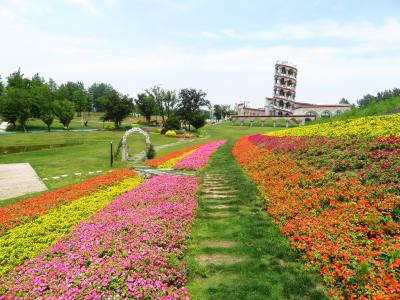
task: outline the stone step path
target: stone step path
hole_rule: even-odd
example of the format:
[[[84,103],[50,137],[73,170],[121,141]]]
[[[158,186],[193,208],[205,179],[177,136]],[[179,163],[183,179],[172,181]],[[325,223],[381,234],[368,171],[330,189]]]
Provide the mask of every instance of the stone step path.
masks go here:
[[[236,210],[235,199],[238,191],[230,186],[228,179],[222,173],[207,173],[203,179],[203,186],[200,205],[201,204],[205,212],[204,217],[209,219],[209,224],[223,222],[228,218],[235,218],[235,208]],[[196,256],[196,260],[199,265],[206,267],[219,266],[237,264],[243,262],[247,257],[226,252],[234,249],[238,242],[227,239],[215,238],[211,236],[200,244],[201,252],[207,252],[207,249],[212,249],[212,251],[208,253],[201,253]]]

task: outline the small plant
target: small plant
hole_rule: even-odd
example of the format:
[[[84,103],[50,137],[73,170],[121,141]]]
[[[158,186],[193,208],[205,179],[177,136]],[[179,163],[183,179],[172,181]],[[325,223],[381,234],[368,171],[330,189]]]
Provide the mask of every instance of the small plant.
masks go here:
[[[165,136],[174,137],[176,136],[176,132],[173,130],[168,130],[165,134]]]
[[[105,130],[109,130],[110,131],[115,130],[115,125],[112,123],[108,124],[107,124],[104,126]]]
[[[169,129],[170,130],[179,130],[181,128],[181,124],[179,119],[178,118],[174,116],[170,116],[166,121],[165,124],[165,128]]]
[[[146,155],[147,159],[151,159],[155,157],[156,152],[153,145],[151,144],[150,144],[147,150],[147,151]]]

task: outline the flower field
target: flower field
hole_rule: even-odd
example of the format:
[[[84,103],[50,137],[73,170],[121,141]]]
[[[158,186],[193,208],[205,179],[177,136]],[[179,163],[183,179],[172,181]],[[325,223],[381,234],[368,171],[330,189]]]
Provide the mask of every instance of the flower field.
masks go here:
[[[199,179],[189,177],[165,175],[151,178],[125,194],[119,196],[90,218],[77,224],[71,231],[60,238],[53,245],[14,269],[0,279],[0,299],[19,298],[55,298],[78,299],[120,298],[135,298],[182,299],[187,298],[187,292],[184,287],[186,280],[185,265],[180,261],[190,234],[190,227],[193,220],[196,204],[195,194],[198,188]],[[40,238],[46,239],[48,226],[44,226]],[[39,221],[35,226],[41,226]]]
[[[365,117],[343,121],[338,121],[293,128],[290,129],[277,131],[269,134],[269,135],[280,136],[317,136],[336,137],[341,136],[360,137],[381,137],[400,136],[400,113],[387,116],[381,116]]]
[[[26,222],[47,212],[51,209],[74,200],[90,193],[104,186],[107,186],[127,178],[138,175],[137,173],[128,169],[120,169],[103,175],[92,178],[81,183],[64,187],[52,192],[50,192],[31,198],[0,208],[0,235],[9,229]]]
[[[163,156],[152,159],[147,161],[146,164],[148,166],[158,166],[168,162],[169,160],[174,159],[192,151],[193,150],[197,149],[203,145],[204,144],[197,144],[199,145],[195,145],[187,147],[179,151],[177,151],[163,155]]]
[[[259,135],[241,138],[233,148],[233,153],[246,172],[258,186],[260,192],[266,200],[266,208],[275,219],[282,232],[288,236],[292,246],[300,250],[310,267],[320,271],[333,297],[352,299],[398,299],[400,294],[400,211],[399,166],[400,140],[396,137],[366,138],[360,127],[360,134],[356,137],[351,138],[344,134],[340,137],[311,137],[271,136]],[[300,129],[304,129],[304,135],[312,135],[307,127],[292,129],[300,136]],[[284,129],[282,135],[289,133]]]
[[[195,170],[199,170],[203,168],[207,163],[211,154],[219,148],[222,144],[226,143],[226,140],[220,140],[212,142],[206,144],[191,146],[179,151],[171,153],[149,161],[146,164],[150,166],[157,166],[157,168],[171,168],[178,169]]]
[[[136,177],[125,179],[115,184],[102,188],[99,190],[51,210],[48,213],[9,230],[0,237],[0,277],[24,261],[35,256],[48,247],[65,234],[71,231],[78,223],[87,219],[100,210],[118,195],[128,191],[143,181],[137,175]]]

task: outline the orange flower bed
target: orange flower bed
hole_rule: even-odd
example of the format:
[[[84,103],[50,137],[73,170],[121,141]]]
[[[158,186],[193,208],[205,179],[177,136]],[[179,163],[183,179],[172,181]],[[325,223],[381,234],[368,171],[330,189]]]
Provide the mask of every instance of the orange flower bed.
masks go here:
[[[179,151],[174,152],[161,156],[157,158],[152,159],[146,162],[146,165],[149,166],[157,166],[162,164],[166,162],[171,159],[176,158],[192,150],[194,150],[204,145],[205,144],[200,144],[196,145],[190,146]]]
[[[249,141],[247,136],[237,142],[232,151],[238,162],[257,185],[260,192],[266,201],[266,209],[275,219],[282,232],[288,236],[293,247],[300,250],[309,267],[318,270],[329,288],[331,296],[342,299],[400,299],[400,224],[393,213],[399,202],[399,196],[393,193],[389,193],[383,185],[364,186],[359,178],[334,175],[327,170],[313,167],[303,160],[295,160],[291,154],[271,151],[262,146],[258,147]]]
[[[7,230],[43,214],[60,205],[71,201],[88,194],[98,189],[103,186],[107,186],[117,182],[126,178],[132,177],[138,174],[134,171],[124,168],[99,176],[92,178],[81,183],[63,187],[57,190],[43,194],[14,203],[6,206],[0,209],[0,234],[3,234]]]

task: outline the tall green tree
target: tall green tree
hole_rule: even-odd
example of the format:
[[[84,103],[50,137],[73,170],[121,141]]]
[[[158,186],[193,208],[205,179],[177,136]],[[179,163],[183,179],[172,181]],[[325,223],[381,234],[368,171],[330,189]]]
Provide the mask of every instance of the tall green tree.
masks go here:
[[[218,122],[219,121],[220,121],[222,117],[222,109],[221,105],[216,104],[215,106],[214,104],[213,110],[214,116]]]
[[[73,92],[72,101],[74,103],[76,111],[77,111],[79,117],[80,116],[81,116],[83,111],[90,111],[91,109],[91,103],[90,98],[87,92],[83,89],[84,90],[80,89]]]
[[[4,90],[4,86],[1,76],[0,77],[0,98]]]
[[[20,69],[18,71],[11,74],[7,77],[7,85],[3,94],[1,98],[1,113],[4,119],[11,123],[15,126],[15,122],[18,121],[24,131],[26,132],[26,123],[28,119],[32,116],[32,112],[33,108],[31,91],[32,89],[32,81],[24,76]]]
[[[133,103],[132,98],[126,95],[122,95],[118,93],[118,92],[114,90],[109,90],[105,95],[100,98],[101,103],[104,108],[104,114],[101,118],[105,121],[109,120],[110,121],[114,121],[115,127],[118,128],[121,126],[122,120],[128,116],[132,111],[133,107]]]
[[[155,100],[153,95],[148,93],[140,93],[142,94],[138,94],[137,99],[135,99],[136,106],[141,114],[145,116],[147,122],[149,123],[151,120],[151,116],[157,113],[157,104]]]
[[[157,114],[161,116],[164,123],[165,121],[165,112],[163,100],[163,96],[164,90],[158,85],[157,85],[145,91],[150,96],[152,96],[156,104],[155,114]]]
[[[26,132],[26,121],[30,118],[31,114],[31,101],[28,89],[10,87],[6,89],[6,90],[2,96],[1,110],[3,118],[7,121],[11,123],[15,126],[15,122],[18,121],[22,129]]]
[[[88,88],[88,92],[95,111],[100,112],[104,112],[104,108],[102,105],[101,100],[100,102],[101,97],[105,96],[107,92],[115,90],[114,89],[110,84],[102,83],[94,83]]]
[[[209,107],[211,106],[210,102],[206,98],[207,94],[201,90],[197,90],[192,88],[190,89],[183,89],[179,92],[179,96],[178,113],[181,118],[185,123],[189,125],[189,131],[190,129],[191,121],[193,121],[203,107]]]
[[[224,119],[228,116],[230,115],[230,111],[231,111],[230,105],[223,105],[221,106],[222,114],[222,118]]]
[[[63,125],[64,129],[68,129],[70,124],[70,123],[74,117],[75,111],[74,103],[68,100],[64,99],[65,100],[55,100],[53,104],[52,103],[52,108],[55,115]]]
[[[178,103],[178,99],[175,91],[168,90],[164,90],[162,93],[162,100],[164,108],[165,113],[167,117],[168,118],[175,114],[176,107]]]

